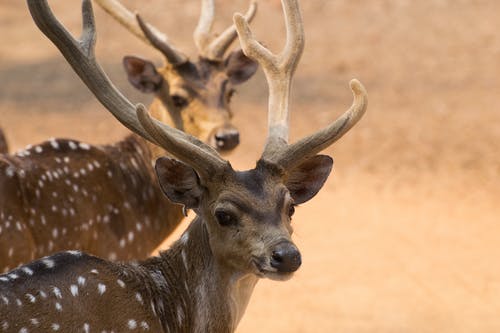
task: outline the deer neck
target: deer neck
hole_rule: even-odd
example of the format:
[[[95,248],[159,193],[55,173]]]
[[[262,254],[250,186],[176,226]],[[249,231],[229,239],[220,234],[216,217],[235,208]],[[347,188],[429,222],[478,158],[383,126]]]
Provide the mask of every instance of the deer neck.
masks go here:
[[[243,315],[258,278],[254,275],[236,272],[217,262],[212,254],[207,231],[202,219],[198,218],[192,222],[190,226],[178,241],[168,251],[161,253],[160,257],[145,262],[145,266],[151,271],[161,272],[161,276],[166,286],[177,286],[174,288],[167,288],[168,292],[156,291],[150,295],[162,295],[162,299],[153,299],[151,304],[156,304],[158,315],[166,332],[234,332]]]

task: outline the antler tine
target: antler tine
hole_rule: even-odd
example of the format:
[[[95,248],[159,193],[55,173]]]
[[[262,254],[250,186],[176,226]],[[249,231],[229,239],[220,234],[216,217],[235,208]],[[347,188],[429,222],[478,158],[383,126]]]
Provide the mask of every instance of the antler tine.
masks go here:
[[[288,146],[284,149],[276,152],[272,159],[272,161],[286,169],[292,169],[303,161],[317,154],[331,145],[339,139],[353,127],[362,117],[366,111],[368,102],[366,89],[358,80],[354,79],[350,81],[350,87],[353,93],[353,102],[351,106],[347,111],[328,126],[321,130],[300,140],[295,143]]]
[[[194,40],[199,52],[201,56],[210,60],[221,61],[225,53],[237,36],[236,28],[233,24],[225,30],[216,38],[211,32],[213,26],[215,15],[215,7],[214,0],[201,0],[201,5],[200,18],[197,26],[194,32]],[[250,22],[252,21],[255,16],[257,9],[257,4],[255,1],[251,1],[249,8],[245,15],[245,19]]]
[[[143,20],[139,14],[136,14],[136,19],[139,26],[142,31],[150,43],[164,55],[170,63],[174,66],[178,66],[187,62],[188,58],[183,54],[178,51],[172,46],[163,40],[161,39],[161,35],[157,34],[153,28]]]
[[[210,59],[222,59],[226,51],[237,37],[236,27],[233,24],[229,27],[217,37],[212,40],[207,48],[206,57]],[[244,17],[249,22],[251,22],[255,16],[258,7],[256,2],[252,1],[249,8]]]
[[[117,0],[95,0],[96,3],[106,12],[128,30],[137,37],[161,52],[172,65],[177,66],[183,64],[188,61],[187,57],[170,43],[167,36],[150,24],[145,22],[135,14],[130,11]]]
[[[77,74],[97,98],[121,123],[134,132],[152,142],[159,145],[171,153],[180,160],[192,166],[203,176],[212,176],[214,171],[226,166],[227,162],[220,158],[213,149],[192,136],[168,126],[155,119],[151,120],[162,134],[161,141],[157,140],[149,131],[145,131],[137,116],[137,112],[147,112],[145,107],[141,104],[134,106],[127,98],[122,95],[105,74],[95,59],[94,50],[96,32],[92,6],[90,0],[82,0],[83,31],[81,40],[75,40],[54,16],[46,0],[27,0],[29,9],[34,20],[41,31],[54,43]]]
[[[286,20],[287,38],[286,44],[284,50],[279,55],[275,55],[269,50],[256,41],[252,34],[247,20],[240,14],[235,14],[234,20],[243,51],[247,56],[259,62],[263,69],[269,86],[269,99],[268,122],[269,131],[265,149],[262,157],[268,159],[277,151],[287,144],[288,140],[289,106],[289,97],[292,78],[303,51],[305,41],[301,15],[299,7],[298,0],[282,0]]]
[[[234,19],[243,50],[247,56],[254,59],[260,63],[266,76],[269,86],[269,134],[262,158],[277,164],[286,169],[291,169],[306,159],[315,155],[335,142],[357,123],[365,113],[367,106],[367,94],[365,89],[359,81],[353,79],[350,84],[355,98],[350,109],[327,127],[291,145],[288,145],[289,101],[289,96],[292,77],[300,58],[304,45],[304,35],[298,0],[282,0],[287,24],[287,42],[284,50],[280,55],[276,56],[254,39],[247,21],[239,14],[234,15]]]
[[[215,7],[214,0],[201,0],[201,4],[200,15],[198,23],[194,31],[193,35],[194,41],[199,51],[202,56],[210,41],[210,33],[213,25],[215,13]]]

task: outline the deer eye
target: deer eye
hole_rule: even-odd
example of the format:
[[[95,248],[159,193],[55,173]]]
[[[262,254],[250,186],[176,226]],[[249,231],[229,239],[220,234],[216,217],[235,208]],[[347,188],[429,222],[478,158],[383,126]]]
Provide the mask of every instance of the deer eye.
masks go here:
[[[234,226],[238,224],[238,219],[231,213],[225,211],[219,210],[215,211],[215,216],[219,224],[224,227],[230,226]]]
[[[180,109],[184,108],[188,105],[188,101],[186,98],[179,95],[173,95],[171,96],[174,106]]]
[[[294,215],[295,211],[295,205],[293,204],[291,204],[289,208],[288,214],[290,218]]]

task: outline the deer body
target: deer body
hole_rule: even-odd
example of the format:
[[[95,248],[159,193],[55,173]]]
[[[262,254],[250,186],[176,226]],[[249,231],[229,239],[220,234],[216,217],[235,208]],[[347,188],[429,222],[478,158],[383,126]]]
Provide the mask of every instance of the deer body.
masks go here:
[[[180,239],[169,250],[143,262],[132,264],[120,264],[110,262],[78,252],[63,252],[28,264],[0,277],[0,328],[4,332],[47,332],[51,331],[72,332],[120,332],[135,331],[168,332],[233,332],[241,318],[257,280],[256,276],[235,271],[218,262],[212,254],[207,231],[203,222],[198,219],[194,221]],[[124,318],[120,322],[115,318]]]
[[[0,270],[5,271],[50,253],[74,248],[114,260],[145,259],[179,223],[183,216],[180,206],[171,203],[160,190],[151,165],[151,154],[143,139],[133,135],[113,145],[95,146],[73,140],[53,139],[13,155],[5,155],[0,158],[0,251]]]

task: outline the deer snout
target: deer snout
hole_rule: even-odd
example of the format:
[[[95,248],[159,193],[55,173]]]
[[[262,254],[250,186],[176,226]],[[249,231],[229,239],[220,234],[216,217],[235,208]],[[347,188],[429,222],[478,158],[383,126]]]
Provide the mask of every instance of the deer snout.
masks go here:
[[[228,151],[234,149],[239,143],[239,132],[236,128],[230,127],[224,127],[217,130],[214,135],[214,139],[215,145],[218,150],[224,151]]]
[[[301,265],[301,255],[298,249],[293,243],[286,241],[287,242],[282,242],[275,246],[273,250],[270,263],[272,267],[276,269],[280,273],[292,273],[296,271]]]

